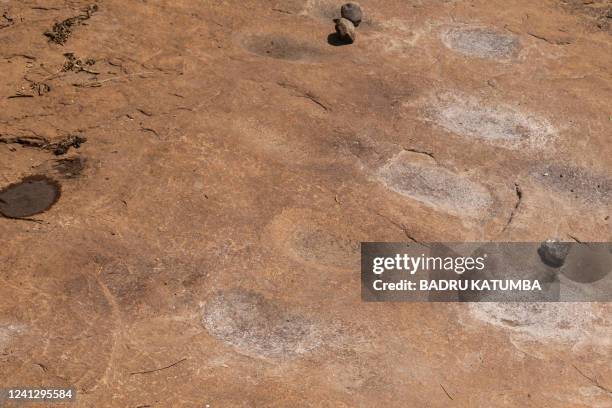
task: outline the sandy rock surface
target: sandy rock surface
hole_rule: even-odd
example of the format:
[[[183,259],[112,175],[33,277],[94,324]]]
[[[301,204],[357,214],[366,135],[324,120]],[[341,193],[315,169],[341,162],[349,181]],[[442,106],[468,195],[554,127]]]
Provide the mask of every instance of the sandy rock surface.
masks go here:
[[[612,182],[612,37],[609,1],[360,0],[365,16],[353,45],[336,46],[331,39],[341,3],[325,0],[206,1],[152,0],[0,0],[0,190],[30,176],[51,178],[61,186],[61,197],[47,210],[24,220],[0,217],[0,385],[76,387],[79,407],[612,407],[612,312],[610,304],[366,304],[360,301],[359,243],[363,241],[540,241],[550,238],[609,241]]]

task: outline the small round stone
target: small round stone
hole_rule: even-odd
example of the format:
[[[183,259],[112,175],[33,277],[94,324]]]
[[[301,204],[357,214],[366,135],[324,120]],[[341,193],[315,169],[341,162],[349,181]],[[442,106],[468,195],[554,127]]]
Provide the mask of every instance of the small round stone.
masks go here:
[[[353,43],[355,39],[356,34],[355,33],[355,27],[352,22],[344,18],[334,19],[336,32],[340,40],[349,43]]]
[[[360,7],[358,4],[349,2],[341,6],[341,16],[346,19],[352,22],[356,28],[362,20],[362,12]]]
[[[571,247],[569,243],[565,242],[561,242],[557,239],[549,239],[541,244],[538,249],[538,253],[542,261],[547,265],[554,268],[559,268],[563,265]]]

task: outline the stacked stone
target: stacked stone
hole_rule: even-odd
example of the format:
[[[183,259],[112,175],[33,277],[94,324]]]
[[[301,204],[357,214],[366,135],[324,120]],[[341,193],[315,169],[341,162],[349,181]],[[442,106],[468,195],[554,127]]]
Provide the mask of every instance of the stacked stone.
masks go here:
[[[336,32],[340,40],[341,40],[347,43],[354,43],[356,35],[355,28],[362,22],[362,12],[360,6],[355,3],[347,3],[341,6],[341,18],[334,20]]]

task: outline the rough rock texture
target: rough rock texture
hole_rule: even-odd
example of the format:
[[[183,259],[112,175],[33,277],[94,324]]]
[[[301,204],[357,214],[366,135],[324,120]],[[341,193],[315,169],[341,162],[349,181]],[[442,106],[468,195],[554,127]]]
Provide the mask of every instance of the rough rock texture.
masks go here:
[[[611,313],[609,304],[550,305],[365,304],[360,301],[359,241],[479,241],[610,240],[612,43],[604,1],[374,0],[361,3],[367,15],[352,46],[334,47],[327,43],[341,4],[326,0],[222,1],[0,0],[0,190],[29,176],[44,175],[60,183],[62,196],[49,210],[33,216],[37,221],[0,218],[0,384],[75,386],[79,394],[75,407],[424,407],[610,407]],[[82,135],[88,141],[58,157],[47,146],[58,146],[72,135]],[[64,71],[68,52],[84,63]]]

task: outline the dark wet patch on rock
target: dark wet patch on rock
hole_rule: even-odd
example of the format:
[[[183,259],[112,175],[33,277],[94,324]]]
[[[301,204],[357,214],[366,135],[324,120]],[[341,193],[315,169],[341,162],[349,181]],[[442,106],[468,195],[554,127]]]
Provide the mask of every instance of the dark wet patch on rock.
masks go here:
[[[512,57],[517,51],[519,47],[519,42],[514,36],[508,35],[489,28],[473,27],[459,27],[457,28],[452,28],[443,33],[442,38],[443,42],[448,48],[469,56],[491,59],[506,59]]]
[[[46,211],[52,207],[58,200],[61,194],[61,186],[56,181],[44,176],[37,175],[24,178],[19,182],[8,186],[0,191],[0,214],[8,218],[20,218],[29,217]]]
[[[257,293],[249,291],[236,289],[236,290],[218,292],[209,299],[204,307],[202,323],[210,334],[220,340],[234,347],[241,353],[258,357],[279,358],[291,358],[308,352],[318,347],[321,343],[321,335],[315,325],[306,318],[288,311],[282,306]]]
[[[259,36],[254,36],[244,42],[244,45],[247,50],[255,54],[281,60],[295,61],[306,60],[320,55],[319,50],[297,40],[291,38],[278,35],[263,35]]]
[[[384,166],[378,170],[377,177],[384,185],[394,192],[418,201],[431,207],[439,209],[445,212],[461,216],[477,216],[485,211],[492,203],[492,199],[487,189],[461,175],[452,172],[444,168],[435,165],[414,163],[411,159],[409,154],[401,153],[392,159]]]

